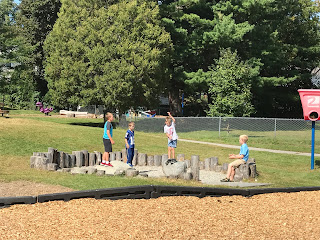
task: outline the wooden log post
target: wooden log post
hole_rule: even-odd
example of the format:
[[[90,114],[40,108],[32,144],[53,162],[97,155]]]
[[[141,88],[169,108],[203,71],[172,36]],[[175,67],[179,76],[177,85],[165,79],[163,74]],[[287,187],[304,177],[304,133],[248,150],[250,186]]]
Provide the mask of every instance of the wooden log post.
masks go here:
[[[125,164],[127,161],[127,152],[125,147],[124,150],[123,148],[121,152],[122,156],[122,160]]]
[[[132,165],[137,165],[138,159],[138,150],[136,149],[134,149],[134,154],[132,162]]]
[[[167,154],[163,154],[162,157],[162,164],[161,162],[162,166],[163,166],[168,159],[168,155]]]
[[[96,154],[94,153],[89,153],[89,166],[93,166],[96,165]]]
[[[206,171],[210,171],[211,169],[211,158],[206,158],[204,161],[204,167]]]
[[[121,159],[121,152],[119,151],[114,153],[116,154],[116,160],[119,161],[121,161],[122,157]]]
[[[89,154],[87,150],[82,150],[81,152],[83,153],[84,157],[84,166],[89,166]]]
[[[154,156],[148,156],[147,159],[147,165],[150,166],[154,166]]]
[[[162,162],[162,156],[160,155],[154,155],[154,166],[161,166]]]
[[[75,154],[76,156],[76,167],[82,167],[84,164],[84,156],[83,152],[79,151],[74,152],[77,154]]]
[[[96,165],[100,165],[100,164],[102,161],[102,153],[97,151],[94,151],[94,152],[96,155]]]
[[[147,164],[147,154],[141,153],[139,153],[138,158],[138,165],[141,166],[146,166]]]
[[[74,168],[76,165],[76,156],[74,154],[70,154],[69,157],[70,157],[69,161],[71,162],[69,163],[70,165],[69,164],[70,168]]]
[[[200,172],[199,165],[200,158],[199,155],[194,155],[192,156],[191,157],[191,169],[193,180],[199,181]]]

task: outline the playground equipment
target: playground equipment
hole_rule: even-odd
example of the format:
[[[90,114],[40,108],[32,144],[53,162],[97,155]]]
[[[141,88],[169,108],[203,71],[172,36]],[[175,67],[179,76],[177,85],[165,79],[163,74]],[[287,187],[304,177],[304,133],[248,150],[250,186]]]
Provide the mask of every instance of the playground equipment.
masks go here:
[[[302,105],[304,117],[304,120],[310,120],[312,123],[312,127],[311,148],[311,170],[315,169],[314,168],[314,152],[315,132],[315,122],[319,120],[320,118],[320,90],[316,89],[299,89],[298,91],[299,93]]]

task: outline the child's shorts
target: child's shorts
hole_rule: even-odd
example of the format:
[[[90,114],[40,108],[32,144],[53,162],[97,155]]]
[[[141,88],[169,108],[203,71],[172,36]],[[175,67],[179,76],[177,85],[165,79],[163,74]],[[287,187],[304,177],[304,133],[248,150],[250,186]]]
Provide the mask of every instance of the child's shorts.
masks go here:
[[[103,138],[104,148],[105,148],[105,152],[112,152],[112,145],[110,139],[107,139]]]
[[[229,164],[235,168],[238,168],[241,164],[245,164],[247,162],[241,159],[238,159],[234,161]]]
[[[168,140],[168,147],[176,148],[177,146],[177,140]]]

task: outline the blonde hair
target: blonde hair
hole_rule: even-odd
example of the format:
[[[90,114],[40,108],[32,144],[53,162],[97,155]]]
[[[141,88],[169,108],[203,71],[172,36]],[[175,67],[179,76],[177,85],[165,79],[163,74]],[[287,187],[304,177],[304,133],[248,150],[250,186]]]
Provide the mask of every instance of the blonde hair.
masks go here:
[[[108,112],[107,111],[106,118],[108,120],[114,115],[112,113]]]
[[[168,115],[166,118],[166,121],[164,122],[168,122],[170,125],[171,121],[171,119]]]
[[[129,128],[130,126],[134,126],[135,124],[135,123],[131,121],[131,122],[128,123]]]
[[[238,138],[242,139],[245,144],[248,140],[248,136],[246,135],[240,135],[240,137]]]

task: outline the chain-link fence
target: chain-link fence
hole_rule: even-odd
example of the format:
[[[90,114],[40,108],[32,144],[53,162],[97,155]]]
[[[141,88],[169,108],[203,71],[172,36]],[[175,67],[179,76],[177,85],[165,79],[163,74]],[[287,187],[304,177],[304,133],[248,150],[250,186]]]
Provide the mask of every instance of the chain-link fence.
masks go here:
[[[264,133],[276,137],[281,131],[300,131],[311,130],[311,122],[300,119],[291,119],[269,118],[257,118],[235,117],[176,117],[176,128],[178,132],[210,131],[214,131],[218,133],[219,136],[227,135],[235,131]],[[165,118],[156,117],[154,118],[147,118],[127,117],[126,121],[134,121],[136,126],[140,131],[151,132],[162,132],[165,122]],[[320,127],[316,123],[316,128],[320,129]]]

